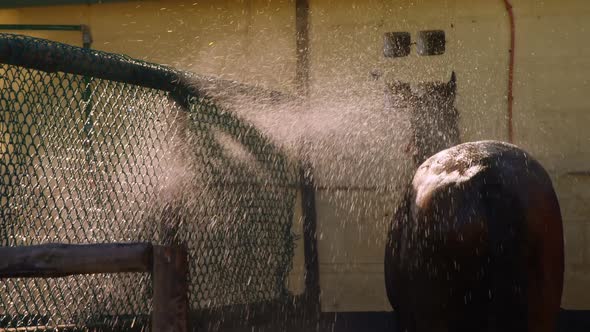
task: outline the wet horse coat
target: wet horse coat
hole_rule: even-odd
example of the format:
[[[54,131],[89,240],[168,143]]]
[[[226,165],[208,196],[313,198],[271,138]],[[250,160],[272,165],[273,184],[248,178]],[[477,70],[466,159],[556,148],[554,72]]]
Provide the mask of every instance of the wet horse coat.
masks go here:
[[[561,300],[564,264],[562,223],[559,205],[550,179],[543,167],[525,152],[512,145],[491,140],[463,144],[441,151],[424,162],[418,169],[402,204],[396,213],[389,232],[385,256],[385,277],[388,298],[395,311],[400,331],[484,331],[489,332],[532,331],[536,332],[553,331]]]

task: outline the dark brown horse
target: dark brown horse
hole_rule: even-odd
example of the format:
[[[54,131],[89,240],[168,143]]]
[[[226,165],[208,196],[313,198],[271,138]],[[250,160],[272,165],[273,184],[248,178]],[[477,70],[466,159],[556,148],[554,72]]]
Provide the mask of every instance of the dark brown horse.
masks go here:
[[[562,293],[564,262],[562,222],[558,201],[550,179],[543,167],[527,153],[512,145],[492,140],[463,144],[441,151],[425,161],[418,169],[402,205],[397,211],[389,232],[385,256],[385,277],[388,298],[395,311],[400,331],[421,332],[484,332],[537,332],[554,331]]]

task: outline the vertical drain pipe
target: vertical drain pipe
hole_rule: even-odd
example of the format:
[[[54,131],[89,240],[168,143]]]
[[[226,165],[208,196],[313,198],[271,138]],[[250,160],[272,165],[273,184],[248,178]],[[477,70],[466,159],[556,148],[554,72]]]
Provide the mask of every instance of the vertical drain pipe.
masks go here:
[[[295,18],[296,32],[296,75],[295,79],[297,87],[297,91],[300,96],[306,98],[309,96],[309,69],[310,65],[309,60],[309,13],[310,9],[309,4],[309,0],[296,0],[295,6],[296,14]]]
[[[510,143],[514,142],[513,114],[513,105],[514,101],[513,92],[514,70],[515,56],[515,19],[512,5],[510,4],[509,0],[503,0],[509,18],[510,30],[509,68],[508,77],[508,92],[507,96],[508,100],[508,124],[507,122],[508,130],[508,140]]]
[[[304,315],[312,321],[318,321],[321,312],[320,299],[321,292],[317,241],[317,219],[315,187],[311,165],[307,162],[302,162],[300,168],[301,194],[302,199],[304,263],[304,281],[303,306]]]
[[[301,305],[305,316],[304,321],[315,323],[319,321],[321,311],[320,300],[320,281],[317,239],[316,205],[315,194],[316,187],[313,180],[313,168],[310,162],[303,161],[300,165],[300,173],[303,220],[304,263],[305,269],[304,281],[305,287]],[[302,105],[307,106],[309,102],[309,77],[310,71],[309,48],[309,21],[310,7],[309,0],[295,0],[296,50],[296,70],[295,81],[298,95],[302,98]],[[305,137],[300,144],[305,145]]]

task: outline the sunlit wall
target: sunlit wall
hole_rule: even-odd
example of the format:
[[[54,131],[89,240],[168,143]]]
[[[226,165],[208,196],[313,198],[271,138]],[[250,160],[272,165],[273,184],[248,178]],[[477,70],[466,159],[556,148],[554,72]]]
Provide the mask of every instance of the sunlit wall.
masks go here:
[[[457,101],[463,140],[508,139],[507,96],[510,35],[508,15],[503,0],[310,0],[310,108],[320,110],[327,105],[352,105],[345,111],[380,112],[384,81],[397,80],[415,83],[423,81],[447,81],[452,71],[457,73]],[[513,0],[515,19],[514,114],[514,142],[531,152],[549,171],[557,189],[565,222],[566,250],[566,278],[563,306],[569,309],[590,309],[590,193],[590,97],[590,45],[587,41],[590,30],[590,3],[586,0]],[[88,24],[95,39],[91,47],[207,74],[217,75],[288,92],[295,93],[295,4],[293,0],[174,1],[170,0],[93,5],[0,9],[0,22],[9,24]],[[333,177],[331,185],[321,189],[317,196],[322,302],[324,311],[369,311],[390,310],[385,295],[382,264],[385,228],[393,210],[391,196],[374,190],[374,177]],[[446,34],[446,53],[439,56],[418,56],[414,48],[407,58],[387,58],[383,57],[383,33],[394,31],[408,31],[415,37],[418,30],[442,29]],[[81,46],[81,34],[74,32],[22,32]],[[301,251],[297,252],[295,274],[301,273]],[[356,206],[355,213],[350,213],[351,206]],[[383,147],[382,154],[392,153]],[[378,80],[371,73],[379,73]]]

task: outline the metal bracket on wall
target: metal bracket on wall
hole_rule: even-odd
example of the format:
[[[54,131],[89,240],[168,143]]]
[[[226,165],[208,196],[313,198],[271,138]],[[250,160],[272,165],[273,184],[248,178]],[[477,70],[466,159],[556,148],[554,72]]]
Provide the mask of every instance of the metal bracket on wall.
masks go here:
[[[442,30],[426,30],[424,31],[419,31],[417,37],[417,43],[416,43],[418,55],[425,56],[441,55],[445,53],[446,47],[446,41],[445,32]]]
[[[388,32],[384,34],[384,37],[383,55],[389,58],[404,57],[409,55],[411,50],[411,36],[409,32]]]
[[[52,6],[75,5],[88,5],[109,3],[122,2],[128,2],[134,0],[4,0],[0,2],[0,8],[17,8],[37,6]]]
[[[33,24],[0,24],[0,30],[28,31],[80,31],[82,35],[83,48],[90,48],[92,43],[92,36],[90,31],[90,27],[86,25],[55,25]]]

